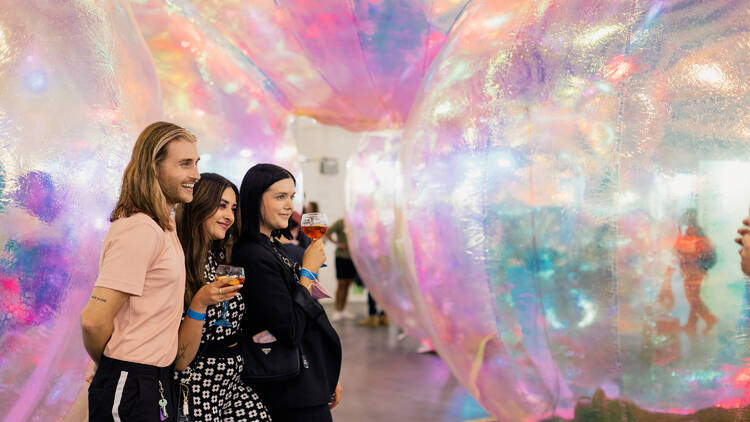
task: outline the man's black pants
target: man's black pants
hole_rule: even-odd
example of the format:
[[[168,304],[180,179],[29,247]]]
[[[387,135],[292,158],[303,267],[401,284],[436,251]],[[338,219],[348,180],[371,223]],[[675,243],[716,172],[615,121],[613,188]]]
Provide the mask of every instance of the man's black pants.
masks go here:
[[[158,422],[163,420],[170,421],[176,420],[177,402],[177,394],[173,385],[173,367],[159,367],[117,360],[103,356],[89,388],[89,421],[94,422],[106,421],[119,422]],[[166,408],[167,417],[162,420],[160,401],[163,397],[167,401]],[[160,394],[160,387],[164,390]]]

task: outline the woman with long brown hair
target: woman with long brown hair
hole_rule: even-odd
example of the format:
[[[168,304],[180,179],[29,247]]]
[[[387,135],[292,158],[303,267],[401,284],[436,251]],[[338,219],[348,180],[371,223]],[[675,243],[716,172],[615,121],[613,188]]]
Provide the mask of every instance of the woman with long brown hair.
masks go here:
[[[178,353],[175,363],[176,377],[180,384],[180,414],[186,414],[195,421],[270,421],[269,415],[257,394],[241,380],[243,361],[236,340],[245,311],[245,304],[239,292],[240,285],[232,286],[215,278],[217,265],[229,263],[232,246],[239,237],[240,211],[238,205],[238,188],[231,182],[218,174],[204,173],[195,185],[193,202],[177,207],[176,214],[177,232],[185,254],[186,273],[185,306],[186,314],[180,327]]]

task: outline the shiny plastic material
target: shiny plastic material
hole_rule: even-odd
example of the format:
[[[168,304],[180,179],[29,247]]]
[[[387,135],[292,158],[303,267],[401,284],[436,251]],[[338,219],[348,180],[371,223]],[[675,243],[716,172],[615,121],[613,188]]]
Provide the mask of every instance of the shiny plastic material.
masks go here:
[[[367,288],[381,309],[387,313],[390,322],[395,324],[412,337],[420,341],[427,338],[415,309],[399,260],[399,251],[396,244],[395,213],[396,187],[398,183],[398,168],[397,161],[401,138],[401,132],[382,132],[363,135],[354,154],[347,163],[346,193],[346,217],[349,247],[358,272]]]
[[[161,85],[166,120],[179,123],[190,129],[200,140],[199,151],[201,155],[200,172],[212,171],[223,175],[239,185],[246,170],[259,162],[274,162],[294,172],[298,172],[296,147],[287,131],[290,119],[288,110],[274,99],[264,87],[266,80],[247,65],[242,57],[236,55],[223,39],[212,32],[205,32],[190,20],[172,10],[169,5],[160,0],[149,0],[133,4],[134,16],[152,54]]]
[[[681,413],[714,406],[731,410],[749,404],[748,294],[733,239],[734,230],[748,213],[750,161],[748,107],[750,11],[746,2],[728,1],[492,1],[472,3],[431,67],[406,127],[400,156],[404,186],[399,206],[415,287],[421,294],[422,311],[434,322],[438,350],[470,392],[501,421],[534,421],[555,416],[573,417],[576,404],[585,409],[596,390],[625,409],[639,408],[644,412]]]
[[[235,54],[242,57],[270,82],[265,88],[296,115],[312,117],[322,123],[341,126],[352,131],[360,131],[403,127],[420,83],[430,63],[468,0],[443,0],[433,1],[415,0],[354,2],[345,0],[264,0],[242,1],[174,0],[169,2],[175,11],[187,17],[207,32],[215,32],[225,38]]]
[[[101,243],[109,225],[107,219],[118,193],[123,170],[137,135],[144,126],[162,117],[158,80],[149,52],[137,32],[128,2],[98,0],[81,2],[61,1],[6,2],[0,10],[0,287],[0,421],[58,420],[69,406],[83,384],[84,368],[88,359],[81,342],[79,313],[87,300],[95,278]]]

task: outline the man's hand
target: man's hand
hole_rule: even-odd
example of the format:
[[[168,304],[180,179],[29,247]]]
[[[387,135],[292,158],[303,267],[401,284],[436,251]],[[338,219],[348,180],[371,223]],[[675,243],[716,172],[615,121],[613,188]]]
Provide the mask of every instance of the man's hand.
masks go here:
[[[91,383],[99,365],[92,360],[91,360],[87,366],[85,370],[85,375],[84,379],[86,383]]]

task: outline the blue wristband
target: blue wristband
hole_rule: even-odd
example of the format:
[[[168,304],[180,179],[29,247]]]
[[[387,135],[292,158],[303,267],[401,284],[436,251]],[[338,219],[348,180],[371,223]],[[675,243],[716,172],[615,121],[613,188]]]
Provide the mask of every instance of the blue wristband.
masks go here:
[[[300,271],[300,275],[304,277],[306,277],[314,281],[318,280],[317,279],[317,274],[305,268],[301,268]]]
[[[200,321],[205,321],[206,314],[205,313],[201,313],[191,310],[193,309],[188,308],[187,312],[187,316],[195,320]]]

